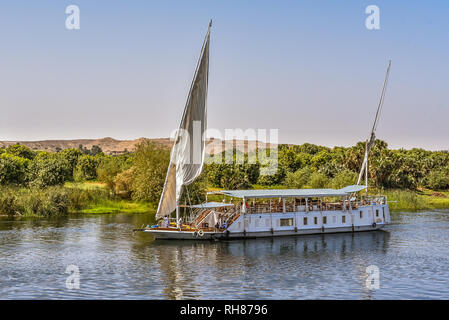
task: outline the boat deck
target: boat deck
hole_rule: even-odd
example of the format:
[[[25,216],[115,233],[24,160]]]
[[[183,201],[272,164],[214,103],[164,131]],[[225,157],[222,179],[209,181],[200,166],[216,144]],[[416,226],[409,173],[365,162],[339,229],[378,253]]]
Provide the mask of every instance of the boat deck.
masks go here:
[[[169,231],[173,231],[192,232],[197,232],[201,230],[204,232],[222,232],[226,230],[221,228],[218,229],[209,227],[207,228],[202,227],[194,228],[188,228],[182,227],[184,228],[168,227],[169,228],[161,227],[153,227],[151,228],[144,228],[144,230],[150,230]]]

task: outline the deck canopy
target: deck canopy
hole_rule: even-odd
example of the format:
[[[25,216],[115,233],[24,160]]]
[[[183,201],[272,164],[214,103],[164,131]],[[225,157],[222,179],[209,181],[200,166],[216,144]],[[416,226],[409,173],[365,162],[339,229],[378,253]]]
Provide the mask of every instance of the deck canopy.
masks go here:
[[[353,193],[360,191],[366,188],[366,186],[355,185],[351,185],[341,189],[268,189],[246,190],[224,190],[220,191],[208,192],[208,194],[221,194],[237,198],[280,198],[290,198],[295,197],[300,198],[323,197],[341,197],[348,196]]]
[[[186,207],[194,208],[203,209],[208,209],[225,207],[229,207],[234,205],[234,204],[218,202],[208,202],[200,204],[196,205],[191,205]]]

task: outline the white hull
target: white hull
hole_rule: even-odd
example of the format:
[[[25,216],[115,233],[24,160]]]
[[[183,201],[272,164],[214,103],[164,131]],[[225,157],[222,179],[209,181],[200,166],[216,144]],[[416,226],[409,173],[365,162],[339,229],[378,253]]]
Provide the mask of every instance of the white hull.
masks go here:
[[[145,230],[144,232],[153,234],[156,239],[171,240],[215,240],[238,239],[264,238],[269,237],[290,236],[311,235],[316,234],[339,233],[370,231],[381,230],[386,224],[379,224],[375,227],[369,226],[359,226],[352,229],[352,227],[346,227],[330,228],[322,230],[323,229],[297,230],[296,232],[291,230],[268,232],[254,232],[238,233],[216,232],[205,232],[202,237],[193,235],[193,232],[179,231],[167,231]]]
[[[322,211],[277,213],[241,214],[226,231],[214,232],[204,232],[203,236],[199,236],[196,232],[190,231],[146,229],[143,231],[154,235],[156,239],[184,240],[210,240],[252,238],[305,235],[347,232],[351,232],[372,231],[381,229],[390,222],[390,215],[388,205],[384,204],[360,207],[355,210]]]

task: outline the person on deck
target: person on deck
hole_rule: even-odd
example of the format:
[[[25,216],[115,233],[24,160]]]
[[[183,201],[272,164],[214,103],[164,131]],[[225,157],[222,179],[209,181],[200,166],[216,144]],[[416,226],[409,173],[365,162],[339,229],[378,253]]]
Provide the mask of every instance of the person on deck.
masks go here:
[[[169,221],[167,216],[166,215],[163,219],[162,227],[167,228],[169,227]]]
[[[182,218],[180,217],[177,222],[177,228],[181,229],[182,227]]]
[[[227,224],[225,220],[222,224],[221,228],[223,229],[227,229]]]

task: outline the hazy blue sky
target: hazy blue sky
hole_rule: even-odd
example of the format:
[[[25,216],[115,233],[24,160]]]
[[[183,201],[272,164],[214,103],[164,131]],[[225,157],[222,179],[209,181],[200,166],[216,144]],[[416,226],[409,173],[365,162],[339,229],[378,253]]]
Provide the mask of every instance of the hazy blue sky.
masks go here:
[[[179,123],[192,76],[209,19],[213,18],[208,108],[209,128],[278,128],[280,142],[297,143],[311,142],[330,146],[351,144],[367,138],[376,108],[388,60],[393,61],[389,85],[377,136],[387,141],[391,147],[422,147],[432,149],[449,149],[449,142],[449,3],[445,1],[200,1],[193,0],[185,1],[32,1],[10,0],[0,2],[0,140],[28,140],[114,137],[120,139],[132,139],[142,137],[166,137]],[[81,30],[65,29],[65,7],[71,4],[79,5],[81,13]],[[372,3],[380,7],[380,30],[366,30],[365,25],[365,8]]]

